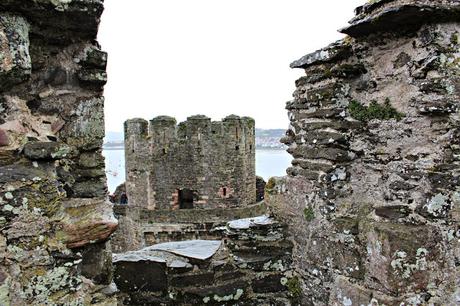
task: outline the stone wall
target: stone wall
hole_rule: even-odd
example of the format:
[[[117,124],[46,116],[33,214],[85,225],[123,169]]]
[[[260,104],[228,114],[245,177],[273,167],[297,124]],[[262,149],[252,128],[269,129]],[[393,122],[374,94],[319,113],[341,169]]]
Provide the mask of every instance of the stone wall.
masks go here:
[[[111,243],[114,254],[129,251],[134,251],[156,243],[171,241],[178,241],[194,239],[216,239],[216,234],[211,231],[213,227],[225,222],[236,219],[247,218],[263,215],[267,213],[267,207],[263,201],[256,204],[237,208],[222,208],[198,210],[187,209],[181,210],[150,210],[143,208],[126,205],[114,205],[114,213],[119,222],[118,230],[112,236]]]
[[[296,305],[300,292],[299,281],[291,269],[291,261],[292,243],[286,239],[286,228],[281,224],[265,216],[251,219],[239,220],[221,224],[214,229],[217,240],[175,242],[156,245],[141,250],[114,255],[114,279],[119,289],[118,298],[123,305],[277,305],[281,306]]]
[[[284,140],[294,158],[286,179],[278,180],[265,200],[274,206],[278,215],[288,223],[295,242],[294,255],[297,271],[302,277],[303,305],[455,305],[460,303],[460,192],[459,188],[460,148],[459,138],[460,60],[460,5],[458,1],[376,0],[358,8],[357,15],[342,32],[349,35],[344,39],[295,61],[291,67],[305,69],[306,75],[297,80],[293,101],[287,103],[291,124]]]
[[[103,104],[103,86],[107,80],[105,72],[107,57],[95,40],[100,16],[103,10],[102,0],[59,1],[44,0],[1,0],[0,5],[0,293],[0,305],[112,305],[116,302],[103,293],[107,285],[111,283],[112,274],[110,246],[106,241],[118,224],[106,199],[106,181],[101,146],[104,135]]]
[[[221,122],[212,122],[206,116],[190,116],[188,120],[177,125],[175,119],[163,116],[152,119],[149,123],[142,119],[136,119],[128,120],[125,124],[126,187],[130,206],[139,206],[151,209],[179,209],[179,190],[189,189],[193,192],[194,202],[192,207],[196,209],[213,208],[236,207],[256,203],[255,152],[255,139],[254,120],[246,117],[228,116]]]

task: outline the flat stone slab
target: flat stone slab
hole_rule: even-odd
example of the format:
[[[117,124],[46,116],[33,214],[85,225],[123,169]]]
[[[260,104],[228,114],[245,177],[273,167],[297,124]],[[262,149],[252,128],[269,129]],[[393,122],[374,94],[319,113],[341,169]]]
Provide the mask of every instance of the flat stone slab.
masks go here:
[[[188,263],[187,259],[180,257],[162,250],[153,250],[152,247],[148,247],[137,251],[133,251],[122,253],[116,254],[112,254],[112,260],[114,264],[122,262],[153,262],[163,264],[170,268],[190,268],[193,266]]]
[[[273,224],[275,221],[267,215],[263,215],[258,217],[241,219],[231,221],[227,223],[227,226],[232,229],[248,229],[252,227],[258,226],[269,225]]]
[[[108,201],[96,199],[72,198],[63,202],[58,213],[56,214],[56,218],[60,220],[61,230],[59,233],[62,241],[70,248],[79,248],[86,245],[107,240],[110,236],[118,227],[118,221],[113,214],[112,208],[112,204]]]
[[[205,260],[213,256],[218,250],[221,246],[222,242],[215,240],[192,240],[188,241],[172,242],[157,244],[149,247],[150,250],[165,251],[181,256],[194,259]]]
[[[306,55],[290,64],[290,68],[306,68],[310,66],[315,65],[326,63],[349,57],[352,53],[351,46],[347,44],[344,40],[340,40],[322,49],[316,51],[312,53]]]
[[[456,1],[452,0],[443,2],[430,0],[419,0],[410,2],[403,0],[382,0],[360,7],[357,11],[361,13],[351,21],[349,26],[339,30],[343,33],[353,37],[360,37],[379,32],[390,32],[401,28],[418,27],[424,24],[435,22],[446,22],[458,20],[458,16],[460,12],[460,4]]]

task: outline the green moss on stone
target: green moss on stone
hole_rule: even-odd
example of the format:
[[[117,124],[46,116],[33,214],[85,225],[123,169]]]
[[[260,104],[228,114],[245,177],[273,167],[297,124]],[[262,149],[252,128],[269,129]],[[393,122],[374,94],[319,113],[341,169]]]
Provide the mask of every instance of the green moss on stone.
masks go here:
[[[265,183],[265,193],[268,194],[272,194],[273,192],[273,190],[276,186],[276,179],[273,177],[271,177],[268,181],[266,185]]]
[[[32,209],[39,209],[44,215],[51,216],[55,214],[61,204],[61,200],[64,198],[65,194],[59,191],[55,184],[51,181],[46,180],[44,181],[40,181],[33,184],[30,189],[30,195],[28,202],[28,207]]]
[[[313,209],[310,207],[306,207],[303,212],[304,214],[304,216],[305,220],[309,222],[312,221],[315,217]]]
[[[379,104],[375,101],[372,101],[369,106],[365,106],[355,100],[351,101],[348,107],[348,110],[351,117],[357,120],[366,122],[373,119],[386,120],[395,119],[399,121],[404,117],[404,114],[398,112],[395,108],[391,106],[390,100],[387,98],[383,104]]]
[[[269,179],[265,187],[266,191],[270,191],[271,190],[276,186],[276,182],[275,177],[274,179],[273,177]]]
[[[453,33],[450,38],[450,40],[451,44],[456,45],[460,44],[459,43],[459,37],[457,33]]]
[[[302,292],[301,287],[300,281],[298,277],[296,276],[287,281],[286,286],[288,289],[288,290],[292,297],[297,298],[299,298],[300,297]]]

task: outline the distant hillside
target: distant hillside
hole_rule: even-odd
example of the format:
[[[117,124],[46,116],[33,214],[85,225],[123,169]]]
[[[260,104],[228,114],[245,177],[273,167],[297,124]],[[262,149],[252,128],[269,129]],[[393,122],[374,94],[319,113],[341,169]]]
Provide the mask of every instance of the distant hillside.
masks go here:
[[[105,135],[104,142],[104,143],[115,142],[123,142],[124,137],[123,132],[119,132],[107,131]]]
[[[278,141],[283,137],[285,133],[285,129],[256,129],[256,148],[261,149],[285,149],[285,146]],[[123,146],[123,132],[118,132],[108,131],[105,136],[104,143],[104,148],[118,148]]]
[[[280,143],[280,139],[285,135],[285,130],[283,129],[256,129],[256,148],[261,149],[285,149],[286,147],[285,145]]]
[[[256,132],[256,137],[278,137],[280,138],[284,136],[286,130],[284,129],[260,129],[256,128],[255,134]]]

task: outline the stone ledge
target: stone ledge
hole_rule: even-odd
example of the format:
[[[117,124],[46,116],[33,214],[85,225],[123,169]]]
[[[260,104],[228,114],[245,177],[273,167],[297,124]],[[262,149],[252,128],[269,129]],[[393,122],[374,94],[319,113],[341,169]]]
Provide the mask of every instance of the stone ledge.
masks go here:
[[[56,37],[65,38],[60,33],[68,31],[72,32],[72,35],[65,35],[67,39],[78,37],[92,39],[96,37],[101,15],[103,11],[103,0],[74,0],[70,1],[58,0],[2,0],[0,4],[0,11],[8,11],[21,13],[33,24],[32,31],[41,35],[58,39]],[[34,24],[38,25],[35,28]]]
[[[335,61],[349,57],[352,53],[351,47],[344,41],[340,40],[322,49],[316,51],[312,53],[306,55],[290,64],[290,68],[306,68],[310,66],[331,62]]]
[[[353,37],[361,37],[380,32],[393,32],[394,30],[415,29],[425,24],[433,22],[446,22],[460,19],[460,4],[453,2],[447,5],[434,4],[430,3],[408,4],[401,4],[402,0],[400,3],[392,3],[380,10],[374,10],[368,14],[364,13],[351,21],[350,25],[340,30],[341,33],[347,34]]]
[[[85,199],[80,198],[64,201],[60,210],[55,217],[59,222],[61,230],[55,235],[70,248],[78,248],[92,243],[104,241],[115,231],[118,225],[118,221],[113,216],[111,204],[105,200]]]
[[[141,222],[147,223],[150,221],[157,223],[201,223],[224,222],[237,219],[253,217],[262,215],[266,212],[267,208],[264,202],[262,202],[244,207],[234,208],[202,209],[174,210],[149,210],[134,206],[126,205],[114,205],[114,213],[117,215],[125,215],[131,211],[136,213],[138,212],[141,217]]]

